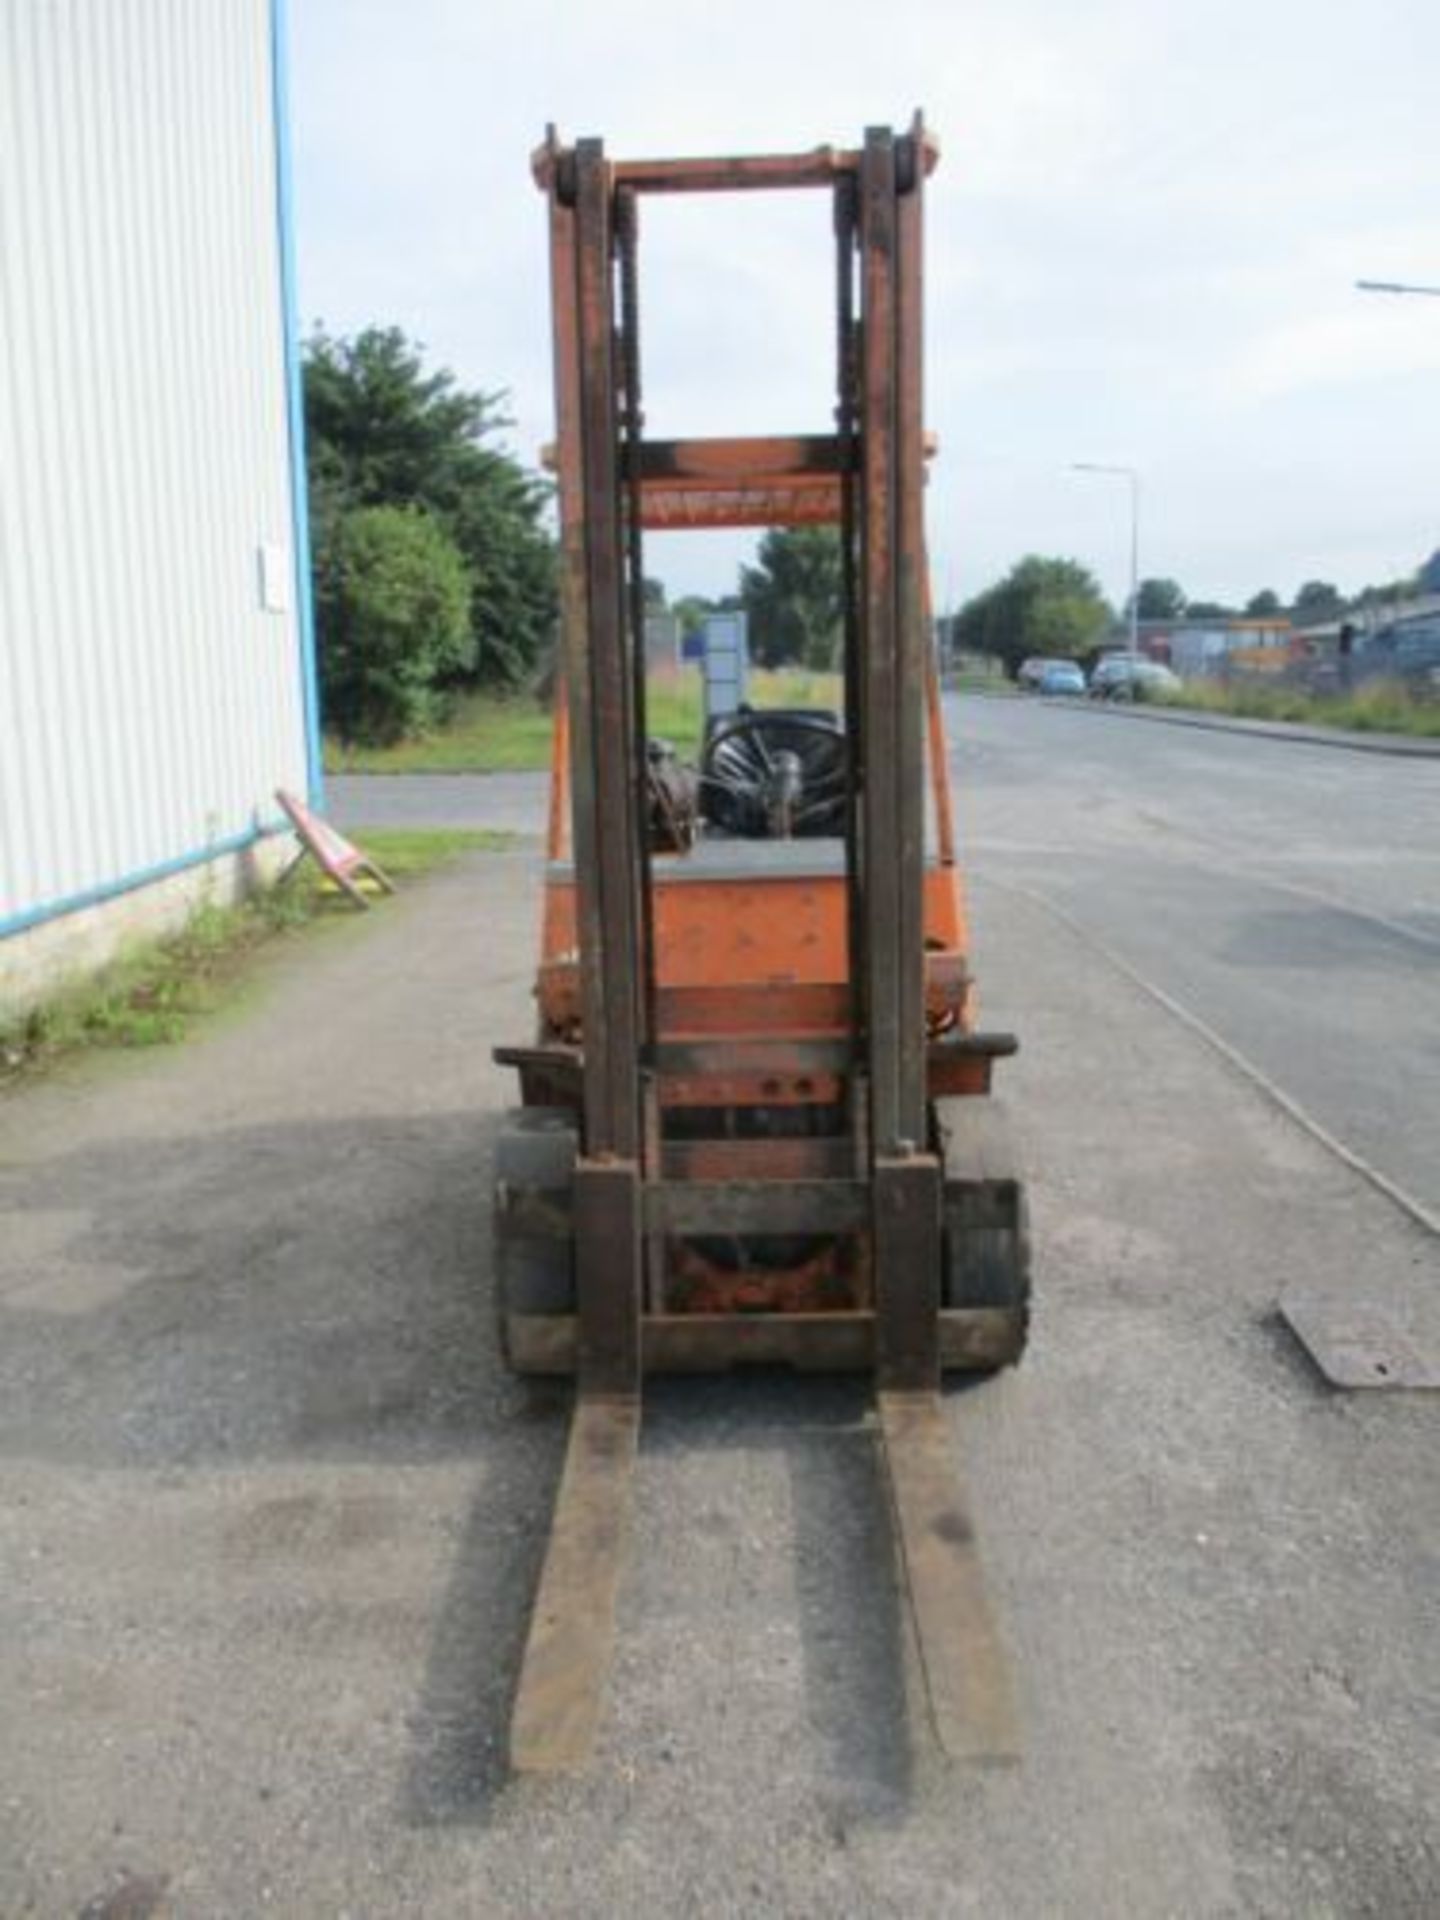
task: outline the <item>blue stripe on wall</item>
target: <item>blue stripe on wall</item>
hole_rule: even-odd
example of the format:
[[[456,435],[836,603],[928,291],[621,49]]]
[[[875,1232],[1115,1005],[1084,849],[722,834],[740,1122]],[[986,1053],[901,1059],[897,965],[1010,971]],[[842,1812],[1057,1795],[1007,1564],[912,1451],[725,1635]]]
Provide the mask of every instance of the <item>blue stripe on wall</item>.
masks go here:
[[[281,820],[260,825],[186,854],[179,855],[71,895],[44,902],[0,920],[0,938],[19,933],[37,925],[75,911],[102,904],[114,898],[223,856],[240,852],[269,836],[288,831],[288,822]]]
[[[312,590],[302,380],[294,239],[293,181],[289,115],[288,29],[286,0],[270,0],[273,93],[276,151],[277,207],[293,514],[293,548],[300,643],[300,662],[306,731],[308,795],[312,807],[321,808],[324,796],[318,673]]]

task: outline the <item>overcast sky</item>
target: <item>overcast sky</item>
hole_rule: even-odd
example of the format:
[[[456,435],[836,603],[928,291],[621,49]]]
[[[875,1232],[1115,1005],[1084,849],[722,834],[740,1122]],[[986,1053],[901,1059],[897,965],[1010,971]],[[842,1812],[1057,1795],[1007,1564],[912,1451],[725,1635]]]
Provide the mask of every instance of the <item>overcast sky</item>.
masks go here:
[[[928,199],[927,416],[941,443],[927,502],[936,599],[943,605],[979,590],[1026,550],[1076,556],[1119,598],[1129,581],[1125,483],[1068,473],[1073,460],[1131,463],[1143,472],[1141,572],[1176,576],[1192,598],[1235,600],[1321,576],[1349,590],[1406,572],[1440,543],[1440,301],[1355,293],[1356,276],[1440,282],[1440,7],[1435,0],[873,0],[726,1],[289,0],[302,314],[339,331],[398,322],[471,385],[510,391],[516,450],[530,462],[552,431],[545,232],[527,158],[552,118],[566,138],[597,133],[617,157],[853,145],[867,123],[905,124],[918,104],[943,143]],[[832,346],[828,209],[820,195],[646,203],[641,256],[648,430],[658,434],[828,429]],[[729,590],[742,536],[652,536],[646,566],[676,592]]]

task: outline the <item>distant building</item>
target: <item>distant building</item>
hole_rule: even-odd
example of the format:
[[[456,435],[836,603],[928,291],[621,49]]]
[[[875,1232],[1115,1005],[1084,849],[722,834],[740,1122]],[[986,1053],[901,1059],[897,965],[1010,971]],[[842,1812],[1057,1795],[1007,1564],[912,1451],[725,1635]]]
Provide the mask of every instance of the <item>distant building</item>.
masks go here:
[[[1371,605],[1349,616],[1361,633],[1370,633],[1384,626],[1416,620],[1433,618],[1440,613],[1440,592],[1423,592],[1414,593],[1410,598],[1389,603]]]
[[[673,672],[681,664],[682,654],[680,623],[678,615],[668,610],[646,612],[644,622],[647,671]]]
[[[13,1011],[51,984],[59,971],[103,958],[126,934],[176,921],[201,897],[228,898],[284,852],[274,789],[319,795],[320,773],[292,279],[280,0],[127,0],[125,5],[21,3],[6,8],[6,55],[0,63],[0,247],[0,1008]]]
[[[1288,618],[1232,618],[1227,619],[1140,621],[1140,650],[1188,678],[1222,671],[1227,662],[1259,660],[1262,665],[1281,665],[1293,651],[1295,637]],[[1115,644],[1128,644],[1128,636]]]
[[[750,664],[747,614],[738,611],[711,614],[703,620],[701,630],[703,638],[702,666],[705,717],[707,721],[733,712],[748,700]]]

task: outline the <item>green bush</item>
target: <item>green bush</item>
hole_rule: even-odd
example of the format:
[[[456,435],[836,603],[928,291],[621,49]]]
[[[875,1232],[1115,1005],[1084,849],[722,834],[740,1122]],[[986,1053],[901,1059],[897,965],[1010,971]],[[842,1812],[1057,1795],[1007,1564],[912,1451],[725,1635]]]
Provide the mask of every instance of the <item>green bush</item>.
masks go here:
[[[341,515],[332,544],[333,579],[328,583],[333,612],[321,657],[324,705],[328,723],[343,741],[382,746],[425,730],[445,717],[447,682],[474,663],[475,645],[469,622],[471,581],[460,551],[441,526],[421,509],[379,506],[354,509]]]
[[[552,650],[557,611],[555,545],[546,525],[551,495],[550,483],[523,468],[499,441],[508,424],[502,394],[466,392],[448,369],[426,368],[423,348],[397,328],[368,327],[351,339],[334,338],[317,329],[306,344],[304,372],[305,418],[316,621],[322,655],[332,646],[339,614],[334,595],[340,531],[347,513],[367,507],[416,507],[433,516],[460,551],[468,572],[468,624],[475,644],[452,679],[462,687],[514,688],[524,685]]]
[[[1244,718],[1328,726],[1363,732],[1384,732],[1423,737],[1440,737],[1440,704],[1415,698],[1401,683],[1375,680],[1348,694],[1315,695],[1297,687],[1239,682],[1229,686],[1205,681],[1190,681],[1167,703]]]

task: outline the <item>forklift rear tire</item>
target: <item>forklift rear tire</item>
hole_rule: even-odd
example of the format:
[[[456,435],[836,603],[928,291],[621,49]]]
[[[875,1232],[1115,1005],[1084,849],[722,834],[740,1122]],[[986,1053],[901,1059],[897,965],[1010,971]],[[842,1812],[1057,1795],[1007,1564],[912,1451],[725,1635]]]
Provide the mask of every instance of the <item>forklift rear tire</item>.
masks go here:
[[[1019,1361],[1028,1337],[1031,1287],[1031,1254],[1028,1201],[1010,1141],[1007,1117],[1000,1103],[985,1095],[937,1101],[935,1119],[944,1168],[944,1220],[942,1242],[942,1306],[947,1309],[1000,1309],[1012,1322],[1007,1354],[992,1370]]]
[[[508,1111],[502,1118],[494,1159],[494,1290],[499,1348],[507,1366],[513,1366],[508,1325],[511,1316],[571,1314],[576,1310],[571,1200],[579,1133],[575,1117],[568,1109],[532,1107]]]
[[[945,1236],[944,1306],[954,1308],[984,1307],[1028,1310],[1031,1290],[1031,1264],[1028,1204],[1023,1188],[1017,1188],[1013,1199],[1014,1223],[1003,1227],[946,1227]]]

